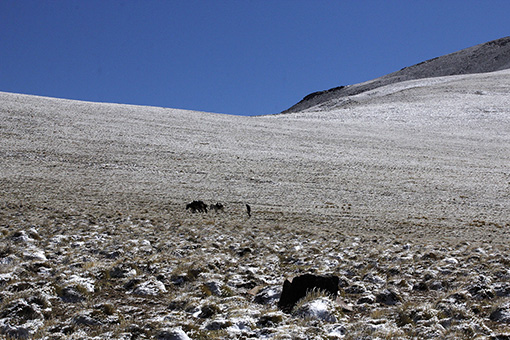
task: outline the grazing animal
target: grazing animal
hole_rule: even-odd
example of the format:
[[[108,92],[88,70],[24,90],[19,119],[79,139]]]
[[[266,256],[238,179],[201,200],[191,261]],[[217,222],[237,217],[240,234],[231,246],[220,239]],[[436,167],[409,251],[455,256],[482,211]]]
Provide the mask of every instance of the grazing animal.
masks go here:
[[[306,296],[308,292],[315,290],[322,291],[335,297],[337,296],[339,289],[339,279],[337,276],[329,275],[323,275],[306,274],[292,278],[292,281],[286,280],[284,282],[282,292],[277,306],[285,312],[289,313],[298,301]]]
[[[209,207],[209,208],[212,212],[213,210],[218,213],[219,212],[221,211],[222,213],[224,210],[224,205],[221,203],[217,203],[215,204],[211,204]]]
[[[249,204],[246,204],[246,206],[248,217],[251,217],[251,208]]]
[[[199,200],[200,201],[194,201],[186,205],[186,210],[190,209],[192,213],[199,212],[203,213],[201,212],[207,213],[207,206],[203,201]]]

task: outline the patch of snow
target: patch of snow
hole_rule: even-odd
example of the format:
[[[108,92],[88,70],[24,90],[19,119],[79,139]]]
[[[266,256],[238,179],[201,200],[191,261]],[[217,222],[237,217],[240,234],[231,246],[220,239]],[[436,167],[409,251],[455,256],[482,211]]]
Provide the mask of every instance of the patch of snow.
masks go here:
[[[94,285],[95,281],[91,278],[85,278],[78,275],[71,275],[67,281],[68,284],[73,284],[81,286],[84,289],[89,293],[93,293],[95,291],[95,287]]]
[[[334,304],[331,300],[325,297],[321,297],[305,303],[298,307],[294,312],[297,315],[303,318],[308,319],[315,319],[324,321],[329,322],[336,322],[337,320],[334,314],[335,309]]]
[[[443,258],[443,262],[447,263],[448,264],[456,265],[458,264],[458,260],[452,257],[448,257],[444,259]]]
[[[26,231],[22,230],[17,232],[16,232],[12,239],[14,240],[12,241],[23,243],[28,243],[36,241],[28,235],[27,235]]]
[[[32,248],[34,249],[29,249],[24,252],[23,255],[25,259],[30,260],[43,261],[47,261],[47,259],[44,251],[36,248]]]
[[[180,328],[166,328],[161,330],[160,330],[157,336],[157,340],[191,340],[187,334]]]
[[[347,330],[345,326],[343,325],[335,325],[327,329],[328,333],[328,335],[327,333],[329,339],[340,339],[344,338],[347,332]]]
[[[146,296],[158,296],[162,293],[166,293],[167,291],[166,287],[165,286],[161,281],[155,279],[151,279],[149,280],[144,282],[140,284],[133,290],[133,294],[137,295]]]
[[[230,318],[230,322],[233,324],[227,328],[227,332],[235,334],[243,332],[248,332],[252,330],[252,329],[255,325],[255,320],[252,318],[248,316],[243,316],[245,317],[236,317]]]

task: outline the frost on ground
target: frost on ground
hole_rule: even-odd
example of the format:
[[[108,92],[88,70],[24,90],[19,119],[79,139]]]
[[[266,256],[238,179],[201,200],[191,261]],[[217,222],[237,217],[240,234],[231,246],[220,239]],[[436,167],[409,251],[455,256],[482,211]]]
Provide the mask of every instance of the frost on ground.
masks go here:
[[[11,224],[2,226],[2,246],[0,253],[2,265],[0,326],[3,333],[19,338],[28,337],[55,339],[82,338],[107,339],[170,338],[171,330],[178,329],[191,339],[264,338],[270,339],[301,338],[355,339],[365,336],[376,338],[461,338],[488,337],[508,332],[510,321],[510,258],[505,245],[495,245],[488,241],[445,241],[429,242],[379,235],[361,235],[343,230],[333,230],[321,224],[298,227],[284,223],[220,215],[195,216],[176,212],[172,221],[163,222],[120,215],[99,217],[54,211],[52,220],[45,217],[35,225],[24,226],[26,216],[23,209],[3,206],[3,219],[8,217]],[[292,313],[284,313],[276,307],[283,279],[301,273],[334,273],[340,277],[341,293],[337,300],[313,291],[294,307]],[[24,247],[15,236],[35,228],[40,239],[30,241],[32,247],[45,252],[46,259],[24,257]],[[143,248],[136,245],[149,242],[152,248]]]
[[[68,339],[289,339],[433,338],[442,339],[504,338],[510,336],[510,254],[508,249],[510,198],[510,72],[495,73],[406,82],[354,96],[331,112],[319,108],[286,116],[238,117],[156,108],[78,102],[0,93],[0,187],[0,333],[15,338]],[[284,279],[305,273],[332,274],[341,278],[339,299],[312,291],[287,314],[276,308]],[[184,206],[194,200],[225,204],[224,212],[192,213]],[[251,218],[246,214],[246,202],[252,207]]]

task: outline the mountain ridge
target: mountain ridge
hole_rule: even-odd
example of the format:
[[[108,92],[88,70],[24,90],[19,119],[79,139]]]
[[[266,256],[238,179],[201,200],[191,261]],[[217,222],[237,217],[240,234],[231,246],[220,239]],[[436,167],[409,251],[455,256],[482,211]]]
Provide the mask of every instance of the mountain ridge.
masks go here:
[[[314,92],[307,95],[299,102],[288,109],[281,112],[283,114],[298,112],[307,110],[319,104],[321,108],[332,109],[338,105],[338,99],[362,93],[383,86],[409,80],[456,75],[493,72],[510,68],[510,36],[477,45],[438,57],[432,58],[411,66],[405,67],[398,71],[364,82],[356,84],[344,86],[340,86],[327,90]]]

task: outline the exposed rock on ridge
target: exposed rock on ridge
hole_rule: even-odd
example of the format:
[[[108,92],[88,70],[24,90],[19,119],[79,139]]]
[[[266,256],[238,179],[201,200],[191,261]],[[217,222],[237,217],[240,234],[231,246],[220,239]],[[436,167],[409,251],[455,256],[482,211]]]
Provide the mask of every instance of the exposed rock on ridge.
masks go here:
[[[306,96],[299,102],[281,113],[291,113],[306,110],[316,105],[320,105],[322,109],[331,109],[338,105],[338,99],[344,97],[354,95],[383,86],[404,81],[417,79],[455,75],[492,72],[510,68],[510,37],[505,37],[458,51],[450,54],[434,58],[369,81],[353,85],[336,87],[328,90],[315,92]]]

